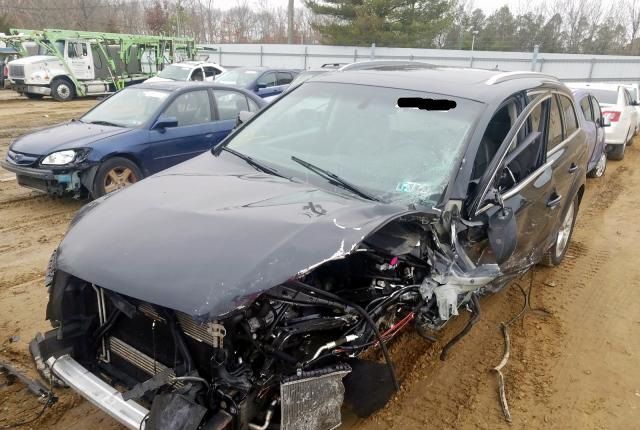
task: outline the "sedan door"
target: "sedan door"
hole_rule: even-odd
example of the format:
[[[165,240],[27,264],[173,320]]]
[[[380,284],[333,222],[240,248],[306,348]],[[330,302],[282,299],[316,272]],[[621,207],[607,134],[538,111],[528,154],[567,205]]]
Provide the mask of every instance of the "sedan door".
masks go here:
[[[501,209],[496,203],[491,190],[496,190],[500,195],[505,207],[512,210],[516,221],[516,248],[512,255],[499,265],[505,275],[514,275],[534,264],[540,259],[550,236],[554,217],[558,210],[558,194],[555,189],[552,164],[546,162],[546,152],[548,136],[549,111],[553,97],[550,93],[543,93],[532,100],[520,115],[502,143],[498,152],[480,184],[485,191],[476,216],[493,220]],[[559,113],[556,108],[556,122],[561,134],[561,125]]]
[[[150,156],[145,158],[151,159],[150,173],[154,173],[163,170],[193,157],[212,147],[217,131],[218,125],[214,120],[212,105],[209,90],[205,89],[201,89],[183,93],[174,98],[159,116],[157,120],[166,119],[177,119],[177,127],[156,128],[149,131],[149,140],[146,151]]]

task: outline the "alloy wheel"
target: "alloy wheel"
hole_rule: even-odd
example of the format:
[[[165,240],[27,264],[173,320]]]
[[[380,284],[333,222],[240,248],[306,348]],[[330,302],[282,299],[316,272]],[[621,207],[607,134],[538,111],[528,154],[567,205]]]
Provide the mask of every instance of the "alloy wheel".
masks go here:
[[[564,252],[566,247],[567,247],[573,226],[574,210],[574,203],[572,202],[567,212],[558,232],[556,243],[556,256],[561,256]]]
[[[109,171],[105,177],[104,183],[104,187],[105,193],[110,193],[116,190],[129,186],[138,181],[138,179],[135,174],[130,168],[124,167],[116,167]]]
[[[603,176],[604,173],[606,168],[607,158],[606,153],[603,152],[598,160],[598,161],[595,168],[595,177],[599,177]]]

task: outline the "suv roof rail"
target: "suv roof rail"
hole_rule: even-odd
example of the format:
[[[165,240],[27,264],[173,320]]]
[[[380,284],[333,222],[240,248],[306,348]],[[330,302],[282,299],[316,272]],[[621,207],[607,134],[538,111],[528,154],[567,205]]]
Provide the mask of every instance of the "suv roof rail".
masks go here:
[[[341,71],[374,69],[378,67],[391,66],[409,66],[425,68],[432,68],[437,66],[432,64],[418,61],[404,60],[373,60],[369,61],[364,61],[348,64],[344,66],[339,69]]]
[[[511,80],[515,79],[528,78],[545,78],[550,79],[554,81],[560,82],[558,78],[552,75],[537,72],[523,71],[512,71],[498,74],[493,76],[486,81],[486,85],[492,85],[497,84]]]

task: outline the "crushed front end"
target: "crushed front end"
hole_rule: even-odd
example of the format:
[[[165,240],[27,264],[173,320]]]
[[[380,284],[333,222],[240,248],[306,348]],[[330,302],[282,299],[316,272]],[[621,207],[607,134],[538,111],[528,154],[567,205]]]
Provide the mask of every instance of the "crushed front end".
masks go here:
[[[394,219],[378,228],[353,247],[339,250],[328,259],[291,275],[290,279],[272,288],[237,298],[234,310],[217,316],[195,315],[135,298],[84,281],[57,268],[55,254],[47,278],[51,296],[46,315],[55,329],[37,337],[31,352],[44,373],[49,371],[130,428],[165,429],[264,429],[327,430],[340,426],[342,401],[350,402],[358,415],[367,416],[391,397],[397,382],[390,362],[361,360],[362,353],[371,350],[383,352],[387,361],[385,344],[410,323],[421,331],[437,331],[464,305],[468,304],[501,274],[496,264],[474,266],[457,238],[470,236],[452,229],[432,214],[411,213]],[[378,393],[375,406],[360,403],[365,391]]]

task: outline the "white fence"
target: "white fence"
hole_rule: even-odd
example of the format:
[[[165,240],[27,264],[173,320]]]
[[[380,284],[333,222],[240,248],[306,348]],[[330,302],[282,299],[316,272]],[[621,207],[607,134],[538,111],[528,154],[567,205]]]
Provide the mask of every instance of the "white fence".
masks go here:
[[[224,66],[263,66],[305,69],[318,67],[326,63],[346,63],[374,59],[417,60],[441,65],[492,69],[496,68],[507,71],[522,70],[534,70],[554,75],[561,79],[569,81],[617,81],[640,82],[640,57],[596,55],[559,54],[521,52],[475,51],[401,48],[331,46],[325,45],[241,44],[220,44],[218,45],[199,45],[201,52],[208,55],[210,61],[214,61]]]

